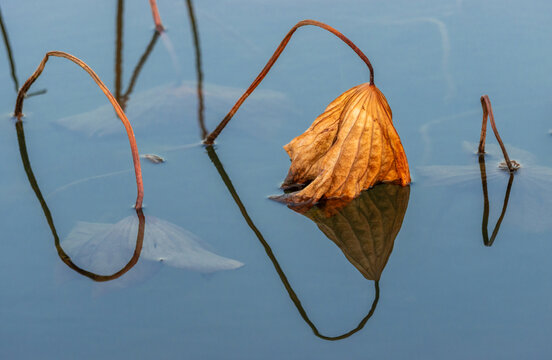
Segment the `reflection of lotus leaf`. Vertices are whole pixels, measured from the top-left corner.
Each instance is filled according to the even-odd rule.
[[[85,267],[88,271],[100,273],[108,273],[116,270],[126,263],[133,253],[136,243],[136,233],[139,223],[136,216],[130,216],[114,224],[107,224],[79,222],[62,243],[62,247],[81,267]],[[220,256],[205,249],[195,235],[171,223],[151,216],[147,216],[142,250],[140,260],[145,259],[164,263],[171,266],[207,273],[223,270],[231,270],[244,266],[241,262]]]
[[[339,247],[350,262],[369,280],[379,280],[383,270],[393,249],[394,241],[400,230],[408,205],[410,188],[389,184],[381,184],[362,192],[361,195],[334,214],[328,217],[333,211],[327,208],[328,204],[311,208],[305,215],[315,222],[325,235],[333,241]]]
[[[194,84],[185,84],[179,85],[163,85],[136,94],[131,97],[126,108],[126,113],[131,122],[135,132],[146,131],[150,132],[157,127],[167,124],[176,119],[181,119],[185,114],[189,114],[196,105],[197,90]],[[59,119],[55,123],[65,128],[82,133],[89,136],[100,136],[117,134],[121,132],[121,128],[110,105],[105,105],[91,111]],[[243,109],[243,113],[270,113],[271,109],[276,110],[280,108],[290,108],[283,93],[265,90],[254,95],[247,107]],[[227,108],[241,95],[243,90],[215,85],[205,85],[204,95],[210,108],[216,109]]]

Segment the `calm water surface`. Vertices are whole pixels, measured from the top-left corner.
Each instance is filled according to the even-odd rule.
[[[288,29],[301,19],[310,18],[327,22],[350,37],[373,61],[376,83],[388,98],[414,177],[407,195],[368,195],[363,206],[374,205],[359,226],[372,231],[383,200],[392,204],[394,220],[405,216],[396,239],[386,237],[369,273],[355,266],[346,244],[343,251],[320,230],[313,215],[304,216],[270,200],[288,171],[289,159],[281,147],[307,128],[328,103],[344,91],[369,79],[364,65],[345,45],[318,28],[300,28],[273,70],[217,140],[216,154],[200,146],[196,95],[196,55],[185,1],[165,0],[158,4],[168,33],[156,41],[125,104],[142,153],[158,153],[168,161],[158,166],[144,161],[145,216],[155,217],[194,234],[204,249],[245,265],[236,269],[208,273],[142,257],[132,269],[113,281],[97,282],[76,272],[60,260],[49,224],[35,191],[38,185],[62,245],[79,222],[113,224],[135,214],[131,207],[136,193],[128,144],[122,125],[103,137],[86,127],[66,128],[59,119],[98,121],[98,126],[118,119],[106,107],[105,98],[85,73],[64,59],[52,59],[31,90],[47,89],[47,93],[26,99],[24,136],[36,184],[34,191],[21,157],[15,123],[10,117],[17,93],[7,54],[0,55],[0,148],[4,162],[0,185],[0,223],[2,246],[0,253],[0,357],[7,359],[123,359],[127,358],[256,359],[406,359],[546,359],[551,351],[552,309],[551,226],[546,222],[552,203],[545,178],[514,179],[502,224],[492,246],[485,246],[481,229],[484,201],[477,157],[464,149],[463,142],[477,142],[481,120],[480,95],[489,93],[504,142],[533,154],[535,166],[552,167],[550,75],[552,33],[548,31],[552,6],[549,2],[475,1],[352,1],[206,2],[194,2],[202,55],[206,127],[212,130],[262,67]],[[117,1],[26,1],[5,0],[0,5],[19,85],[31,74],[47,50],[65,50],[87,61],[111,89],[116,90]],[[123,30],[120,67],[121,94],[126,91],[134,69],[152,39],[153,25],[147,1],[126,1],[121,16]],[[135,238],[129,248],[114,242],[115,257],[104,243],[89,262],[66,250],[78,266],[106,261],[113,273],[132,258]],[[508,175],[489,177],[489,235],[501,212]],[[442,184],[424,174],[426,165],[474,166],[468,177]],[[323,339],[346,334],[358,326],[363,328],[340,340]],[[486,167],[492,170],[499,158],[488,157]],[[399,229],[384,226],[387,235]]]

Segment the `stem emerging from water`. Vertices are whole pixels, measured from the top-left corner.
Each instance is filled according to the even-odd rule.
[[[482,127],[481,131],[480,140],[478,151],[481,155],[485,153],[485,145],[487,126],[487,118],[491,119],[490,120],[491,126],[498,142],[502,150],[505,161],[510,172],[513,172],[517,169],[513,166],[506,149],[503,143],[499,134],[495,123],[494,116],[490,100],[488,95],[482,95],[480,99],[482,105],[483,113]]]
[[[67,53],[59,51],[51,51],[46,54],[35,71],[22,86],[18,93],[14,113],[14,115],[20,122],[23,115],[22,111],[24,99],[27,92],[43,71],[47,61],[50,56],[65,58],[77,64],[88,73],[106,96],[123,124],[127,133],[131,149],[135,172],[137,187],[137,197],[135,207],[137,209],[141,209],[144,194],[139,154],[133,130],[131,124],[115,98],[93,70],[85,63],[76,57]]]
[[[204,141],[204,144],[208,145],[212,145],[220,133],[234,115],[245,100],[255,89],[262,81],[281,54],[287,45],[295,31],[302,26],[311,25],[319,27],[328,31],[335,35],[351,47],[354,52],[365,62],[369,69],[370,73],[370,84],[374,85],[374,70],[369,60],[366,56],[355,44],[339,31],[324,23],[313,20],[304,20],[299,22],[289,31],[265,66],[257,77],[216,128]]]
[[[156,0],[149,0],[150,4],[155,25],[156,25],[156,30],[160,33],[164,32],[164,27],[161,20],[158,9]]]

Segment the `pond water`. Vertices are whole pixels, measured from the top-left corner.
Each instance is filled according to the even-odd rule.
[[[329,33],[313,27],[300,28],[266,79],[245,103],[209,151],[200,144],[201,129],[198,122],[196,49],[185,0],[163,0],[158,4],[167,33],[156,40],[148,1],[113,1],[6,1],[0,9],[14,67],[6,50],[0,57],[0,148],[4,161],[0,182],[2,250],[0,254],[0,357],[4,359],[147,359],[158,358],[225,359],[407,359],[545,359],[552,350],[552,284],[550,215],[552,200],[548,170],[552,165],[550,76],[545,76],[552,53],[552,33],[548,30],[552,3],[543,1],[355,1],[193,2],[201,53],[206,129],[212,130],[261,69],[287,31],[299,20],[310,18],[326,22],[352,39],[369,56],[375,69],[375,83],[387,97],[411,167],[414,183],[407,189],[375,187],[338,214],[345,220],[331,222],[315,211],[303,215],[267,198],[277,193],[290,165],[282,146],[304,131],[332,100],[351,87],[368,81],[368,71],[355,54]],[[64,59],[52,58],[30,91],[47,90],[25,100],[23,127],[11,119],[17,91],[48,50],[64,50],[86,61],[114,93],[127,94],[126,110],[134,126],[140,152],[160,155],[167,161],[158,165],[143,160],[145,234],[132,207],[136,192],[128,141],[123,129],[98,88],[82,70]],[[534,156],[509,185],[509,175],[494,170],[501,157],[486,156],[487,181],[482,182],[478,158],[463,145],[478,142],[481,123],[480,95],[489,94],[503,141]],[[185,246],[166,242],[146,243],[153,233],[187,238]],[[111,275],[130,263],[128,271],[111,279],[94,277],[93,270]],[[496,237],[488,241],[501,214],[506,192],[510,195]],[[142,56],[146,58],[132,86],[133,73]],[[135,260],[135,246],[143,241],[141,256]],[[359,246],[369,253],[368,260],[359,257]],[[482,234],[487,213],[487,240]],[[489,208],[485,212],[484,184]],[[496,143],[490,132],[487,143]]]

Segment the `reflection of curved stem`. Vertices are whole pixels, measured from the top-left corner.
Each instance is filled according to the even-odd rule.
[[[479,154],[479,162],[481,177],[484,199],[484,208],[482,224],[482,231],[483,241],[485,246],[492,246],[497,235],[501,224],[506,212],[512,185],[513,184],[514,174],[510,173],[507,187],[504,199],[502,211],[496,224],[491,235],[491,237],[489,240],[488,231],[489,204],[486,175],[486,168],[484,156],[483,154]]]
[[[217,154],[212,146],[207,146],[206,149],[209,157],[215,166],[218,172],[248,225],[255,234],[264,248],[267,255],[271,261],[290,297],[302,317],[312,330],[316,336],[326,340],[340,340],[348,337],[362,329],[373,314],[376,308],[379,298],[379,282],[375,280],[375,296],[371,307],[368,313],[353,330],[339,336],[332,337],[326,336],[321,334],[309,317],[283,271],[269,245],[250,217],[244,205],[239,197]]]
[[[124,9],[124,0],[118,0],[117,4],[116,25],[116,40],[115,63],[115,97],[118,102],[121,103],[122,80],[122,76],[123,38],[123,31]],[[125,106],[121,105],[124,111]]]
[[[59,237],[57,233],[51,213],[38,185],[37,181],[32,170],[27,151],[23,126],[23,122],[17,120],[16,127],[20,153],[24,168],[29,182],[36,196],[39,201],[51,231],[54,238],[55,246],[59,257],[65,264],[78,273],[98,282],[113,280],[121,276],[132,268],[137,262],[140,256],[143,240],[145,228],[145,219],[141,210],[137,208],[136,212],[139,219],[139,226],[138,230],[135,250],[133,256],[129,261],[122,269],[111,275],[99,275],[80,268],[74,264],[70,258],[61,247]]]
[[[124,9],[124,0],[118,0],[117,14],[116,19],[116,38],[115,61],[115,98],[123,110],[126,110],[127,103],[136,83],[138,77],[144,65],[152,51],[158,39],[160,34],[158,31],[154,31],[154,33],[144,52],[140,58],[134,69],[126,91],[123,93],[122,87],[123,79],[123,31]]]
[[[41,74],[50,56],[59,57],[64,58],[73,62],[79,66],[90,75],[96,84],[97,84],[108,99],[125,128],[129,141],[134,165],[137,188],[137,197],[135,205],[136,210],[141,208],[144,194],[139,154],[133,130],[131,124],[115,98],[94,71],[84,62],[71,54],[59,51],[51,51],[46,54],[33,74],[28,78],[19,91],[16,101],[14,115],[19,121],[23,115],[22,111],[25,95],[32,85]]]
[[[13,55],[11,47],[8,36],[7,30],[5,27],[2,16],[1,9],[0,12],[0,30],[1,30],[6,49],[11,71],[11,76],[13,80],[16,93],[19,91],[19,83],[16,71],[15,61]],[[43,94],[47,92],[46,88],[30,93],[25,96],[30,97]]]
[[[15,64],[12,51],[7,32],[3,20],[1,10],[0,11],[0,27],[6,48],[11,70],[11,75],[14,82],[15,89],[16,93],[19,89],[19,83],[17,78]]]
[[[125,107],[129,97],[133,90],[138,77],[144,65],[152,51],[158,39],[160,34],[156,30],[153,35],[144,52],[136,65],[134,69],[130,80],[127,89],[122,96],[121,101],[124,105],[123,108]]]
[[[370,75],[370,84],[374,85],[374,73],[372,65],[367,57],[353,42],[340,32],[327,24],[313,20],[304,20],[297,23],[286,35],[265,66],[253,82],[215,129],[209,135],[205,140],[204,143],[208,145],[212,145],[216,138],[238,110],[243,103],[262,81],[272,67],[287,45],[295,32],[299,27],[310,25],[319,27],[332,33],[344,42],[363,60],[369,69]]]
[[[192,0],[186,0],[187,4],[189,17],[194,41],[194,45],[196,56],[196,65],[197,83],[198,105],[198,118],[199,124],[201,131],[201,138],[205,139],[208,134],[204,121],[204,109],[203,86],[203,75],[201,65],[201,51],[200,46],[198,29],[196,21],[193,7]]]

